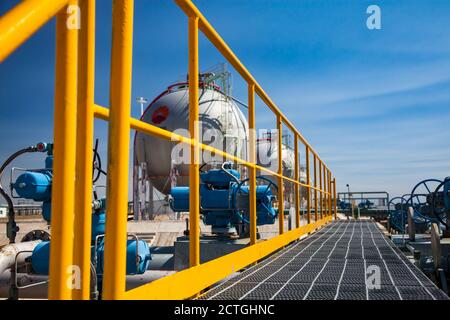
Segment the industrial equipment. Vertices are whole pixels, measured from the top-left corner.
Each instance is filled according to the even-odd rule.
[[[15,243],[15,239],[19,228],[15,221],[15,210],[12,197],[5,190],[1,183],[3,174],[7,166],[8,166],[16,159],[20,156],[24,154],[38,152],[46,152],[47,148],[46,144],[38,143],[37,145],[24,148],[19,150],[15,152],[10,156],[7,159],[0,167],[0,195],[4,198],[7,203],[8,207],[8,221],[6,226],[7,236],[10,243]],[[51,160],[48,160],[49,163]]]
[[[438,179],[427,179],[419,182],[413,189],[410,196],[408,201],[408,205],[414,208],[414,213],[417,219],[421,222],[438,222],[437,218],[433,212],[433,201],[434,195],[432,191],[436,189],[429,185],[435,184],[439,185],[443,182]]]
[[[367,199],[363,201],[358,204],[358,207],[361,209],[372,209],[374,205],[374,202],[372,202],[368,199]]]
[[[274,171],[277,171],[278,165],[278,137],[270,131],[264,132],[261,138],[257,139],[257,163],[262,167],[269,168]],[[294,178],[295,166],[295,154],[293,148],[289,145],[291,144],[289,135],[282,135],[282,163],[283,175],[284,175],[290,178]],[[306,174],[305,170],[300,170],[299,174],[300,182],[305,183],[306,179]],[[264,175],[264,171],[260,171],[259,174]],[[278,178],[268,178],[275,181]]]
[[[16,180],[15,182],[10,184],[11,190],[11,194],[13,198],[19,198],[31,200],[38,202],[42,202],[42,213],[43,217],[47,222],[51,222],[51,192],[52,178],[53,156],[53,144],[41,143],[35,145],[40,152],[47,152],[47,156],[45,160],[45,167],[42,169],[22,169],[12,168],[11,180],[15,171],[25,171]],[[14,196],[14,191],[16,192],[18,196]]]
[[[400,233],[405,233],[407,220],[408,220],[407,213],[408,208],[407,203],[408,202],[407,195],[399,197],[395,197],[390,200],[388,204],[389,214],[388,218],[389,228],[390,228]]]
[[[361,216],[373,218],[378,221],[384,220],[388,215],[389,192],[383,191],[353,191],[351,192],[339,192],[337,196],[337,205],[341,213],[350,216],[354,216],[357,214]]]
[[[200,74],[199,103],[199,117],[201,132],[205,144],[211,144],[215,147],[241,158],[246,158],[247,150],[248,127],[246,118],[234,100],[223,92],[221,87],[217,86],[212,79],[211,74]],[[178,186],[188,186],[189,163],[172,162],[175,154],[183,151],[174,148],[178,143],[161,139],[157,137],[137,132],[135,136],[134,149],[136,164],[140,166],[145,163],[146,171],[146,177],[159,192],[167,195],[170,191],[173,182]],[[165,91],[152,101],[144,112],[141,120],[161,128],[184,135],[188,134],[189,99],[188,92],[189,88],[187,82],[181,82],[172,85]],[[214,140],[209,142],[209,136]],[[177,172],[174,177],[174,167]]]
[[[137,132],[134,141],[133,198],[135,215],[135,219],[139,218],[139,213],[142,218],[146,219],[154,212],[153,204],[155,195],[165,197],[171,192],[172,187],[188,186],[189,164],[188,154],[183,149],[184,145]],[[199,74],[199,107],[200,133],[203,143],[208,144],[235,156],[245,159],[247,157],[248,127],[247,119],[239,106],[246,107],[244,104],[231,96],[231,75],[226,69],[226,65],[220,65],[220,68],[215,68]],[[180,82],[170,86],[150,103],[142,116],[141,120],[158,127],[184,135],[188,135],[189,98],[188,93],[189,87],[187,82]],[[278,161],[278,139],[272,139],[272,133],[269,131],[257,139],[257,163],[261,166],[277,171]],[[291,136],[283,135],[282,158],[283,175],[294,178],[294,151],[287,140]],[[217,161],[222,162],[226,160],[216,156],[211,156],[208,152],[204,152],[200,158],[201,164]],[[292,202],[291,184],[286,184],[284,190],[285,199]],[[301,183],[306,183],[306,173],[304,167],[300,167],[299,175]],[[267,175],[267,179],[277,183],[277,178]],[[301,186],[300,194],[305,195],[307,190]],[[246,168],[242,168],[241,175],[245,174]],[[262,171],[259,175],[264,176],[266,172]]]
[[[155,136],[136,132],[134,139],[133,196],[135,219],[141,218],[146,219],[155,214],[153,204],[155,196],[166,199],[172,187],[177,186],[187,186],[189,178],[189,154],[182,148],[186,146],[177,142],[161,139]],[[235,156],[245,159],[247,155],[248,122],[245,116],[238,106],[243,104],[231,96],[231,74],[227,69],[227,64],[221,64],[199,74],[199,121],[201,141]],[[157,127],[186,136],[189,136],[189,81],[183,81],[171,85],[151,102],[142,115],[141,120]],[[213,160],[226,161],[206,152],[199,158],[202,164]]]
[[[249,208],[249,186],[247,185],[248,179],[240,180],[240,175],[238,171],[232,168],[232,164],[228,162],[224,162],[219,169],[211,169],[207,171],[202,171],[206,164],[201,167],[200,180],[200,196],[201,212],[205,225],[212,225],[212,233],[219,235],[237,235],[244,236],[248,231],[250,209]],[[257,218],[257,225],[273,224],[278,213],[274,208],[273,204],[275,197],[272,192],[272,189],[277,189],[277,185],[273,181],[261,176],[257,176],[257,182],[265,182],[256,186]],[[189,211],[189,187],[173,187],[170,194],[171,197],[170,202],[171,208],[176,212],[185,212]]]
[[[403,233],[406,231],[406,226],[408,222],[408,211],[411,207],[413,211],[412,221],[419,232],[423,232],[428,229],[432,223],[437,223],[442,228],[444,233],[448,234],[449,227],[447,220],[450,214],[450,196],[448,192],[450,188],[450,177],[443,180],[435,179],[426,179],[421,181],[414,186],[410,194],[404,195],[400,197],[393,198],[389,203],[389,222],[391,227],[398,232]]]
[[[270,169],[275,172],[278,170],[278,133],[269,130],[263,132],[261,137],[257,139],[256,147],[257,149],[257,162],[259,166]],[[281,162],[283,175],[293,179],[295,178],[295,153],[292,140],[290,134],[283,134],[281,139],[282,143],[282,164]],[[285,202],[285,214],[289,212],[290,204],[295,202],[293,188],[292,184],[283,182],[283,194]],[[300,192],[299,193],[302,198],[300,200],[301,213],[303,213],[305,206],[307,192],[307,188],[300,186],[299,188]],[[265,177],[274,183],[278,183],[278,177],[272,175],[268,175],[264,170],[257,170],[257,174]],[[303,166],[299,166],[299,181],[302,183],[306,183],[306,168]]]
[[[395,197],[390,200],[390,201],[388,205],[389,211],[388,221],[389,225],[389,229],[393,228],[392,229],[399,232],[404,232],[404,220],[406,219],[405,215],[406,211],[406,206],[404,209],[404,201],[406,204],[406,201],[402,198],[404,197]]]
[[[391,199],[389,203],[389,209],[388,228],[393,231],[401,234],[399,235],[392,235],[393,240],[401,238],[401,241],[397,241],[401,248],[412,253],[418,267],[434,281],[441,289],[447,293],[449,292],[448,287],[450,270],[449,249],[449,237],[450,237],[448,220],[450,216],[450,176],[443,180],[435,179],[426,179],[421,181],[414,186],[410,194],[405,195]]]
[[[450,237],[450,222],[449,224],[450,216],[450,177],[447,177],[437,186],[431,197],[427,198],[428,203],[431,203],[431,211],[435,218],[445,227],[444,234],[445,237]],[[439,190],[444,189],[441,191]]]
[[[344,200],[338,199],[337,201],[337,205],[339,209],[343,211],[346,210],[351,210],[351,203],[347,202]]]
[[[23,150],[29,150],[26,152],[46,152],[45,167],[41,169],[25,169],[11,168],[10,196],[0,188],[4,196],[11,205],[10,211],[14,212],[13,198],[27,199],[42,203],[42,216],[50,224],[52,214],[58,214],[58,212],[52,212],[51,202],[53,151],[53,143],[38,143],[37,145]],[[101,282],[103,272],[104,250],[104,240],[106,217],[106,198],[98,198],[95,190],[92,203],[91,256],[91,265],[99,284]],[[146,271],[151,259],[150,249],[147,243],[134,235],[129,233],[126,248],[126,271],[127,275],[142,274]],[[37,240],[35,236],[40,235],[42,241],[35,246],[32,251],[28,251],[28,256],[25,260],[29,266],[26,270],[32,274],[49,275],[49,261],[51,245],[48,235],[45,231],[34,230],[32,236],[25,239]],[[95,183],[99,178],[101,174],[106,174],[101,167],[101,160],[97,151],[98,141],[94,150],[93,174]],[[8,235],[15,235],[16,229],[8,230]],[[2,167],[2,171],[11,161],[11,156]],[[8,224],[8,228],[14,227],[15,222]],[[14,277],[16,269],[11,273]],[[19,171],[19,176],[13,181]],[[17,264],[11,267],[17,269]],[[12,243],[14,238],[9,238]],[[10,281],[13,286],[15,281]],[[27,252],[19,252],[18,255]]]

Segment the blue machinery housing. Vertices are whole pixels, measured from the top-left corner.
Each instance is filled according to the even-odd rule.
[[[238,171],[231,168],[232,163],[224,163],[220,169],[213,169],[200,173],[200,210],[203,217],[203,222],[212,227],[212,232],[216,234],[228,234],[245,232],[246,226],[250,225],[249,218],[250,211],[249,206],[249,186],[245,184],[249,179],[240,180],[240,175]],[[272,193],[272,188],[277,189],[277,185],[268,179],[260,176],[256,179],[266,183],[256,186],[257,218],[257,225],[273,224],[278,213],[273,206],[275,198]],[[173,187],[170,194],[171,196],[170,205],[173,211],[178,212],[189,212],[189,187]]]

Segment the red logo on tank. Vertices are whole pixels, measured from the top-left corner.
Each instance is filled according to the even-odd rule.
[[[160,124],[167,119],[167,118],[169,114],[169,110],[167,106],[164,106],[160,107],[154,111],[151,118],[153,123],[156,124]]]

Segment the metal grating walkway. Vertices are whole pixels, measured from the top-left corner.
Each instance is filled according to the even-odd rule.
[[[305,299],[346,300],[439,300],[449,298],[439,289],[415,266],[410,262],[392,242],[383,235],[373,221],[350,221],[346,220],[332,223],[306,238],[293,244],[245,271],[215,287],[199,298],[202,299],[259,299],[300,300]],[[370,286],[375,282],[365,280],[365,270],[370,275],[377,268],[380,280],[378,288]]]

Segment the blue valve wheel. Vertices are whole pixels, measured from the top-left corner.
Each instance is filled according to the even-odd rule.
[[[450,225],[445,221],[444,221],[443,217],[450,208],[447,207],[447,203],[450,203],[450,195],[446,195],[445,192],[447,188],[445,186],[449,184],[450,184],[450,177],[448,177],[438,185],[434,191],[432,197],[432,212],[435,218],[448,229],[450,229]],[[442,207],[437,206],[437,201],[440,190],[440,189],[444,187],[443,193],[444,201],[444,206]]]
[[[422,223],[437,222],[437,220],[432,212],[432,205],[427,200],[428,196],[433,193],[437,185],[439,186],[443,181],[436,179],[427,179],[420,182],[412,189],[410,198],[408,200],[408,206],[413,207],[414,211],[414,218],[416,223]]]
[[[407,199],[406,197],[410,195],[405,195],[401,197],[396,197],[391,199],[388,204],[389,216],[389,222],[392,228],[399,232],[405,232],[405,226],[407,219]]]
[[[251,179],[250,178],[246,178],[246,179],[241,180],[239,184],[235,188],[232,195],[232,203],[236,204],[237,202],[237,198],[239,194],[248,195],[249,195],[249,188],[242,188],[244,187],[246,182],[247,182]],[[263,192],[258,192],[258,187],[262,187],[264,185],[258,185],[258,183],[256,183],[257,192],[258,194],[267,195],[269,190],[270,192],[272,187],[276,190],[278,190],[278,186],[271,180],[265,177],[261,176],[257,176],[256,179],[257,182],[262,180],[263,181],[267,182],[267,184]],[[250,224],[250,220],[249,222],[245,217],[243,217],[239,211],[239,209],[235,208],[234,210],[236,214],[240,216],[242,221],[247,224]],[[270,213],[270,208],[269,208],[262,202],[261,201],[260,205],[264,206],[266,211]]]

